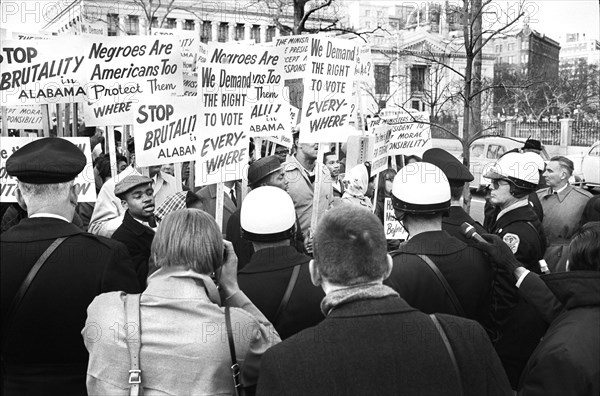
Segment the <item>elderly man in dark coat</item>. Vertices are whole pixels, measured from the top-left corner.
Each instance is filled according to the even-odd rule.
[[[149,269],[149,264],[152,241],[157,227],[154,214],[155,204],[152,180],[148,177],[140,175],[129,175],[117,183],[114,191],[116,196],[121,199],[123,206],[126,210],[122,223],[113,234],[111,238],[125,244],[132,258],[141,288],[145,290]]]
[[[250,191],[243,204],[241,214],[241,225],[242,237],[252,244],[255,252],[247,265],[238,272],[238,282],[242,290],[265,315],[273,325],[283,340],[305,328],[313,326],[320,322],[324,317],[319,307],[324,294],[322,290],[311,283],[308,268],[310,257],[297,251],[291,244],[297,225],[293,201],[284,190],[270,186],[264,186]]]
[[[6,166],[8,174],[18,179],[17,199],[27,208],[28,217],[1,236],[1,280],[3,395],[86,395],[86,373],[88,357],[80,332],[85,325],[87,307],[98,294],[111,291],[140,292],[133,265],[125,247],[116,241],[86,233],[71,224],[77,201],[73,180],[84,168],[86,161],[82,151],[68,141],[58,138],[47,138],[34,141],[20,148],[8,160]]]
[[[316,326],[302,331],[268,350],[263,357],[257,393],[261,395],[392,395],[411,394],[434,395],[511,395],[511,388],[486,333],[480,325],[473,321],[445,314],[427,315],[411,307],[392,289],[381,283],[392,271],[392,259],[386,252],[386,240],[381,224],[375,215],[366,209],[353,205],[339,205],[326,213],[318,225],[314,239],[315,258],[309,265],[312,282],[322,287],[326,294],[321,306],[326,319]]]

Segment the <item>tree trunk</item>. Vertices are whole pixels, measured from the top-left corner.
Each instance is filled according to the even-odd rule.
[[[304,16],[304,11],[305,5],[307,1],[305,0],[295,0],[294,3],[294,22],[292,34],[297,35],[301,34],[304,29],[304,24],[300,22]]]

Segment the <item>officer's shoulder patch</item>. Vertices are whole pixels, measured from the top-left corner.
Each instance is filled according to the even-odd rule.
[[[520,240],[519,236],[515,234],[511,233],[507,233],[503,236],[503,240],[515,255],[516,251],[517,252],[519,246]]]

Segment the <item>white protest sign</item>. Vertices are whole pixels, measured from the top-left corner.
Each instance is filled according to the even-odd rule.
[[[184,89],[183,96],[197,96],[198,94],[197,84],[198,82],[197,76],[183,72],[183,87]]]
[[[136,164],[143,167],[196,160],[196,135],[200,125],[198,118],[199,101],[198,97],[178,97],[174,96],[156,97],[149,96],[134,105],[134,119],[133,124],[136,158]]]
[[[310,36],[306,35],[300,35],[298,36],[284,36],[275,38],[275,48],[283,48],[283,70],[286,80],[300,78],[304,77],[309,53],[309,44]]]
[[[6,162],[12,153],[16,151],[21,147],[39,138],[35,137],[0,137],[0,202],[17,202],[16,197],[14,194],[17,186],[17,179],[8,175],[6,171]],[[86,137],[69,137],[64,139],[69,141],[79,147],[86,157],[86,165],[83,171],[75,178],[74,183],[75,188],[78,193],[78,202],[95,202],[96,198],[95,181],[90,146],[90,139]]]
[[[384,223],[384,228],[386,239],[395,239],[406,240],[408,237],[408,233],[403,226],[402,223],[397,221],[395,217],[394,210],[391,198],[385,198]]]
[[[381,125],[373,128],[372,132],[375,137],[373,147],[371,169],[371,174],[375,175],[388,168],[388,141],[391,134],[391,128],[387,125]]]
[[[276,143],[276,144],[284,146],[290,149],[293,145],[291,134],[289,135],[281,135],[266,137],[265,139],[272,142]]]
[[[307,66],[300,126],[299,142],[307,143],[345,142],[350,134],[350,119],[349,115],[352,111],[352,90],[357,50],[355,45],[351,41],[326,37],[311,36],[309,46],[310,51]]]
[[[105,126],[131,124],[133,115],[133,104],[145,97],[152,95],[159,96],[182,95],[184,91],[181,57],[179,49],[179,40],[174,36],[119,36],[111,37],[85,36],[87,43],[86,50],[85,77],[88,83],[89,101],[83,105],[86,126]]]
[[[15,106],[7,107],[7,112],[6,121],[8,125],[8,128],[17,129],[42,129],[42,114],[41,107],[33,105],[31,106]]]
[[[47,40],[53,37],[52,36],[43,34],[41,33],[28,33],[16,32],[12,31],[12,36],[14,40],[39,40],[37,39],[46,40]]]
[[[200,41],[198,43],[198,58],[197,62],[198,64],[202,64],[207,62],[208,50],[208,45]]]
[[[250,105],[246,100],[254,80],[259,77],[249,68],[258,60],[245,52],[245,47],[233,44],[210,43],[207,62],[199,70],[198,92],[201,102],[199,118],[200,126],[197,143],[198,153],[195,163],[195,178],[196,186],[223,182],[243,178],[248,160],[249,135],[247,134]]]
[[[429,123],[429,114],[425,112],[408,112],[402,109],[398,109],[388,110],[387,108],[385,114],[381,116],[381,120],[391,126],[391,133],[388,146],[388,155],[417,155],[421,156],[423,152],[432,147],[431,131]]]
[[[87,92],[84,86],[85,75],[82,67],[85,56],[81,50],[85,44],[84,39],[79,36],[55,37],[48,40],[3,40],[0,44],[0,64],[2,72],[0,83],[1,105],[26,105],[80,102],[85,100]]]
[[[152,28],[152,35],[157,36],[175,36],[179,39],[180,45],[183,71],[191,74],[196,73],[200,46],[198,45],[200,41],[197,33],[193,31],[176,30],[172,29],[158,28]]]
[[[358,46],[358,53],[357,60],[355,68],[355,77],[358,82],[362,82],[373,85],[375,84],[374,71],[374,67],[372,59],[370,46],[366,45]]]

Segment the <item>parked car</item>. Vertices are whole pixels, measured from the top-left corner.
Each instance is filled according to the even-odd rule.
[[[592,144],[587,152],[583,157],[581,161],[581,165],[580,169],[582,181],[585,186],[589,188],[600,187],[600,141],[598,141]]]
[[[470,170],[475,179],[470,183],[470,188],[478,188],[482,182],[482,176],[505,152],[518,148],[522,148],[526,140],[523,138],[514,138],[491,136],[476,139],[470,146]],[[544,146],[542,144],[542,150],[540,154],[543,160],[547,162],[550,158]],[[462,155],[458,158],[462,160]]]

